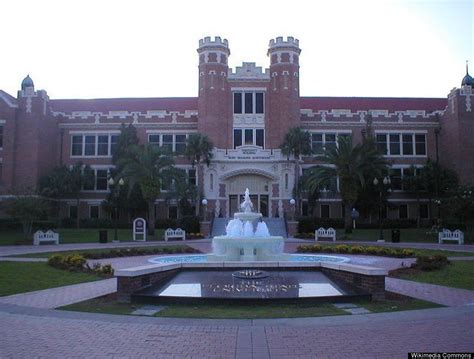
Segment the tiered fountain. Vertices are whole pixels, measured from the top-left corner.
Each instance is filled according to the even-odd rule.
[[[242,212],[238,212],[234,214],[234,219],[230,220],[226,228],[226,235],[213,237],[212,242],[213,253],[206,256],[209,262],[236,261],[244,261],[248,262],[263,261],[279,261],[287,259],[287,255],[283,254],[284,244],[284,238],[280,236],[271,236],[266,224],[262,220],[262,213],[257,213],[252,211],[253,205],[250,199],[248,187],[245,192],[244,200],[241,205]]]

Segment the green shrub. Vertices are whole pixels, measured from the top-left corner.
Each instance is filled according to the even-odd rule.
[[[441,269],[450,263],[446,256],[442,255],[437,255],[433,256],[417,256],[417,258],[416,262],[413,266],[423,271],[429,271]]]
[[[74,255],[69,255],[65,256],[61,255],[55,255],[51,256],[48,260],[48,265],[59,269],[63,269],[71,271],[82,271],[86,263],[86,259],[81,255],[77,254],[72,254]]]
[[[184,216],[178,220],[177,225],[180,228],[184,230],[188,233],[199,233],[200,231],[200,225],[199,218],[196,216]]]
[[[176,219],[157,219],[155,222],[155,228],[158,229],[164,229],[173,228],[173,229],[177,228],[177,223]]]
[[[349,253],[354,254],[361,254],[365,253],[365,251],[363,247],[359,246],[352,246],[350,247],[349,248]]]
[[[349,246],[345,245],[336,245],[335,250],[335,252],[340,253],[349,253]]]
[[[344,219],[323,219],[315,217],[301,217],[296,220],[298,220],[298,232],[303,233],[310,233],[314,238],[314,231],[320,227],[329,228],[329,227],[336,228],[344,228]]]

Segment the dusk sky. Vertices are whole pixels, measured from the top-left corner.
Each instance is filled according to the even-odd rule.
[[[300,64],[301,96],[439,97],[445,97],[453,87],[459,87],[465,72],[466,59],[470,61],[470,74],[474,76],[474,0],[450,1],[247,1],[230,2],[219,0],[181,1],[99,1],[87,0],[77,1],[6,1],[1,8],[0,32],[2,36],[2,48],[0,60],[0,89],[15,96],[22,79],[29,73],[38,89],[46,89],[51,98],[158,97],[197,96],[198,60],[196,49],[200,38],[217,35],[228,39],[231,51],[229,65],[234,68],[244,62],[256,62],[258,66],[268,67],[267,48],[269,39],[279,36],[293,36],[299,39],[302,50]]]

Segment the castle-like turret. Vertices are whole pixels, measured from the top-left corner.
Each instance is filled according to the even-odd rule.
[[[199,94],[198,107],[199,117],[198,128],[199,132],[207,134],[211,139],[217,148],[230,148],[230,137],[232,122],[232,118],[230,102],[231,98],[230,91],[227,80],[228,68],[228,57],[231,53],[226,39],[206,37],[199,41],[199,46],[197,50],[199,57]]]
[[[291,127],[299,126],[300,120],[299,74],[299,56],[301,51],[299,47],[299,40],[289,36],[286,40],[282,37],[270,40],[267,54],[270,59],[270,70],[271,84],[269,90],[270,111],[269,116],[270,125],[274,130],[267,134],[268,147],[276,148],[281,145],[281,140]]]

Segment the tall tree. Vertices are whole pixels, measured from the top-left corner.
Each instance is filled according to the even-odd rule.
[[[310,193],[317,191],[324,187],[328,186],[332,180],[339,177],[339,188],[340,194],[344,207],[344,219],[346,232],[351,232],[351,211],[363,187],[375,177],[380,177],[387,171],[387,161],[379,154],[372,140],[366,140],[362,143],[352,147],[352,142],[350,137],[338,137],[338,145],[325,151],[324,155],[318,158],[326,165],[313,167],[309,172],[305,183],[306,187]]]
[[[407,174],[406,170],[405,170],[402,182],[403,184],[403,188],[406,192],[411,193],[415,196],[416,200],[417,210],[417,228],[420,228],[420,201],[423,194],[423,191],[425,187],[423,172],[423,168],[418,168],[412,165],[409,169]]]
[[[76,164],[70,167],[63,165],[54,168],[51,173],[41,178],[39,184],[40,194],[45,197],[58,199],[63,198],[74,198],[76,201],[77,210],[76,227],[80,228],[80,203],[81,191],[85,188],[90,188],[94,186],[95,177],[94,176],[94,172],[89,165],[83,165],[82,162],[77,162]]]
[[[6,212],[12,217],[22,223],[23,235],[25,240],[30,240],[34,221],[46,218],[50,203],[45,199],[40,196],[31,189],[29,188],[22,188],[14,191],[10,199],[7,200]]]
[[[130,189],[138,185],[148,205],[148,222],[149,232],[152,236],[155,232],[155,202],[160,196],[163,184],[168,182],[172,177],[176,177],[176,173],[174,167],[174,161],[172,157],[163,154],[162,151],[154,146],[148,145],[142,146],[132,146],[129,150],[130,155],[119,160],[118,164],[121,169],[119,176],[125,179],[129,183]]]
[[[198,181],[201,180],[204,184],[204,164],[209,165],[211,160],[213,156],[214,145],[208,136],[198,133],[192,133],[188,138],[186,146],[185,154],[187,158],[191,161],[193,167],[197,166],[198,174]],[[198,210],[200,203],[200,191],[198,190],[196,193],[196,211]]]
[[[285,136],[283,142],[280,147],[282,154],[288,157],[288,160],[293,155],[295,176],[294,181],[294,186],[295,202],[296,200],[295,207],[298,214],[300,205],[299,194],[300,193],[298,185],[299,181],[299,176],[300,168],[299,164],[302,156],[311,154],[311,141],[310,134],[306,131],[299,127],[291,128]]]
[[[119,161],[129,155],[129,150],[134,146],[139,145],[139,140],[137,134],[136,128],[131,124],[127,125],[123,124],[121,126],[120,134],[117,139],[117,142],[114,149],[112,157],[112,162],[114,165],[118,165]]]

